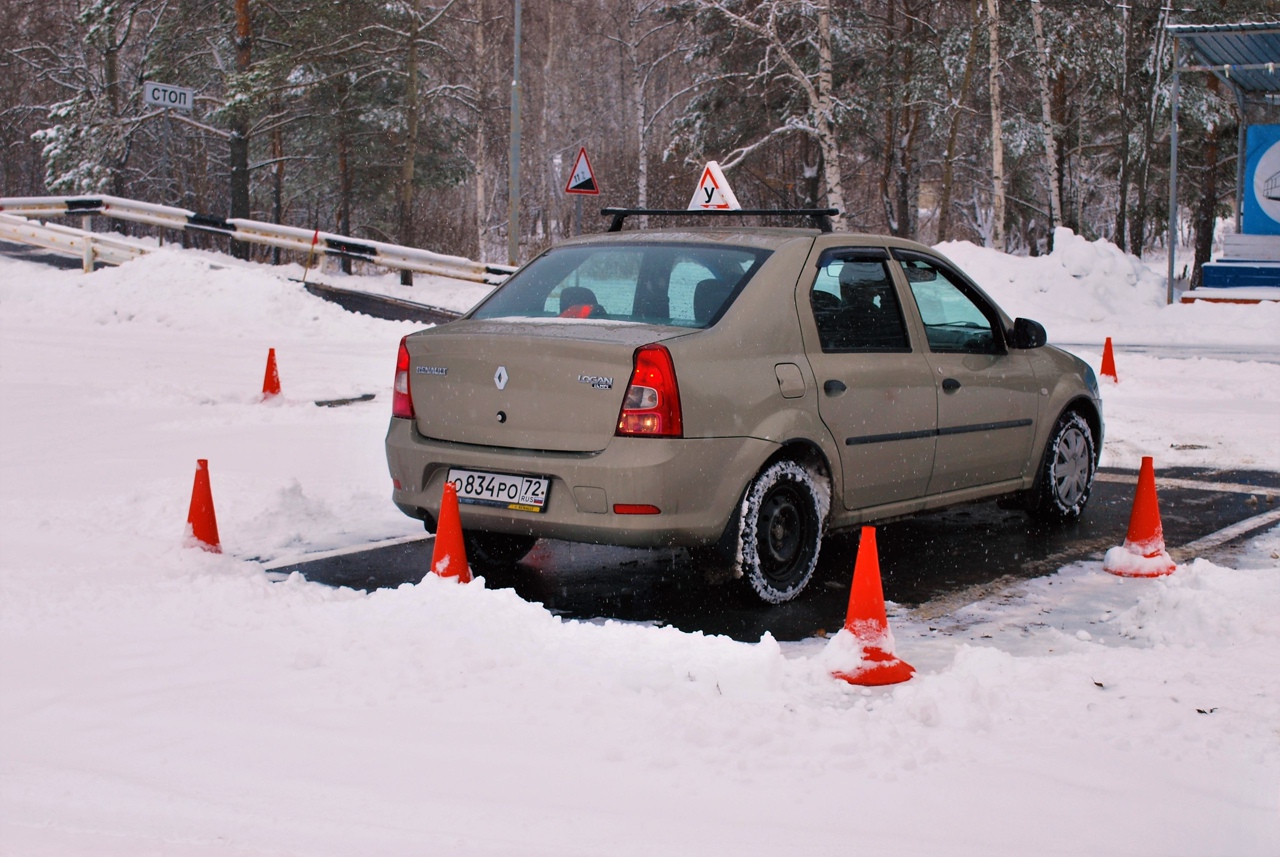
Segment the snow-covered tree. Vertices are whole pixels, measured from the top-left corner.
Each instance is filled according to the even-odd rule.
[[[139,87],[157,23],[163,17],[167,3],[157,0],[99,0],[67,8],[60,39],[21,47],[13,51],[35,74],[57,87],[63,97],[46,107],[48,124],[33,136],[42,146],[46,165],[46,186],[52,191],[67,194],[108,192],[124,196],[128,191],[128,171],[135,141],[148,120]]]

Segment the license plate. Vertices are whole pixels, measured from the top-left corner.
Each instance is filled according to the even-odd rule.
[[[510,510],[540,513],[544,511],[549,487],[549,478],[520,476],[456,469],[450,469],[447,480],[454,485],[460,503],[496,507]]]

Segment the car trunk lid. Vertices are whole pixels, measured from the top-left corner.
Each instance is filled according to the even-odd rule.
[[[537,321],[521,320],[459,321],[408,338],[410,377],[418,432],[432,439],[488,446],[570,452],[595,452],[605,448],[613,436],[631,374],[635,349],[641,345],[670,339],[689,332],[658,326],[601,321],[548,319]]]

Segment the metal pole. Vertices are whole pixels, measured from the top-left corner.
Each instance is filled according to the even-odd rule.
[[[575,218],[574,235],[579,237],[582,233],[582,226],[583,204],[581,195],[575,195]]]
[[[1233,86],[1236,96],[1238,111],[1237,157],[1236,172],[1235,219],[1235,233],[1240,234],[1242,225],[1242,211],[1244,196],[1245,167],[1247,144],[1248,114],[1246,102],[1241,89]]]
[[[511,92],[511,100],[509,170],[508,262],[512,265],[519,265],[519,252],[520,148],[521,137],[520,104],[520,54],[521,32],[521,0],[514,0],[514,68]]]
[[[1178,236],[1177,209],[1177,194],[1178,174],[1177,170],[1179,91],[1178,41],[1176,35],[1173,41],[1173,69],[1171,96],[1171,143],[1170,166],[1168,262],[1167,304],[1172,304],[1174,300],[1174,283],[1175,259]]]

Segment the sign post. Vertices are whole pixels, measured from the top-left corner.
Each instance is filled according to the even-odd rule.
[[[585,148],[581,146],[565,188],[565,194],[574,194],[576,198],[575,209],[575,235],[582,235],[582,195],[599,195],[599,189]]]
[[[167,180],[172,178],[170,155],[172,144],[172,109],[190,113],[194,106],[194,89],[150,81],[145,81],[143,85],[144,103],[163,110],[165,118],[164,136],[160,169]],[[160,232],[160,240],[163,245],[163,232]]]

